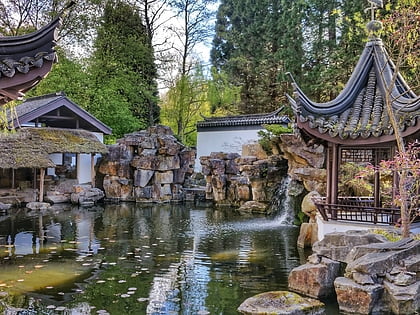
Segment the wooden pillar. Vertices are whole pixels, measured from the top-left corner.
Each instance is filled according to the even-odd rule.
[[[331,187],[332,181],[332,171],[331,173],[333,160],[332,157],[332,150],[333,152],[332,146],[333,146],[330,142],[328,145],[327,151],[327,155],[326,172],[327,178],[326,197],[326,203],[330,204],[331,202],[332,204],[332,191]]]
[[[379,207],[381,206],[380,195],[381,188],[380,185],[380,173],[376,166],[378,166],[380,162],[379,160],[379,156],[377,150],[379,149],[375,149],[375,154],[374,161],[375,165],[374,178],[374,207]]]
[[[13,168],[11,169],[12,175],[12,183],[11,188],[14,189],[15,189],[15,169]]]
[[[338,202],[338,181],[339,181],[338,177],[340,160],[339,151],[339,146],[336,144],[332,144],[331,160],[331,176],[329,177],[330,185],[330,203],[335,204],[339,203]],[[334,208],[331,211],[331,217],[334,221],[337,218],[336,207],[332,207]]]
[[[43,202],[44,186],[45,169],[43,168],[41,168],[40,171],[40,183],[39,187],[40,185],[39,192],[40,192],[39,197],[39,202]]]
[[[94,160],[95,155],[93,152],[91,155],[91,185],[93,189],[95,186],[95,179],[96,175],[95,170],[95,158]]]

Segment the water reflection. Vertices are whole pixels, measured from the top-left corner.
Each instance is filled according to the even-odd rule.
[[[236,308],[247,297],[265,291],[286,289],[288,272],[301,263],[302,258],[296,248],[297,228],[283,225],[278,220],[263,217],[257,218],[239,216],[230,210],[191,207],[179,205],[158,205],[112,204],[92,209],[69,207],[62,208],[58,207],[47,211],[27,211],[22,209],[12,216],[0,218],[0,253],[0,290],[9,293],[1,302],[10,306],[28,308],[30,299],[36,299],[38,309],[63,310],[86,309],[88,304],[90,311],[114,314],[236,314]]]

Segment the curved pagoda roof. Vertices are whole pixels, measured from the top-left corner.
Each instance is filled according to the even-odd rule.
[[[279,113],[283,110],[283,106],[275,111],[268,113],[259,114],[241,115],[234,116],[214,117],[209,118],[205,117],[203,121],[197,122],[197,128],[199,131],[205,129],[230,127],[261,126],[265,124],[287,124],[290,122],[290,118],[286,115],[282,115]]]
[[[395,140],[384,100],[386,90],[391,84],[393,76],[397,76],[390,95],[393,110],[399,123],[402,136],[407,137],[420,131],[420,98],[410,88],[400,73],[396,73],[396,68],[389,56],[381,40],[377,38],[371,38],[367,43],[351,76],[343,90],[335,99],[325,103],[318,103],[309,99],[295,81],[293,82],[294,96],[288,96],[296,117],[298,127],[315,137],[334,143],[356,145],[383,143]]]
[[[57,17],[47,25],[37,31],[26,35],[16,36],[0,37],[0,106],[12,100],[19,99],[24,95],[24,93],[37,84],[48,74],[52,67],[53,63],[56,59],[56,55],[54,49],[57,34],[56,30],[60,23],[60,17]]]

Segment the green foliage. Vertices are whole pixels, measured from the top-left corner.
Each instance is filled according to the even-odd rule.
[[[207,112],[206,107],[208,107],[207,98],[207,81],[205,80],[201,71],[199,70],[193,75],[185,75],[180,77],[176,82],[174,86],[170,88],[163,100],[161,105],[162,109],[162,122],[166,125],[170,126],[180,141],[185,144],[191,146],[195,145],[196,141],[196,122],[202,119],[199,113],[203,113]]]
[[[373,180],[374,172],[366,168],[366,165],[362,165],[352,162],[347,162],[340,165],[339,179],[339,183],[338,187],[339,191],[339,195],[344,196],[373,196]],[[363,171],[363,177],[361,175]]]
[[[241,88],[239,108],[240,113],[254,113],[271,111],[279,107],[280,103],[285,102],[284,93],[290,87],[285,82],[284,72],[291,71],[296,75],[300,74],[303,53],[300,27],[302,18],[301,14],[303,1],[276,1],[264,0],[260,1],[240,0],[223,0],[220,5],[217,17],[216,30],[211,53],[212,64],[218,72],[227,74],[231,83]]]
[[[394,231],[382,229],[373,229],[372,232],[376,234],[378,234],[384,236],[387,240],[391,242],[395,242],[400,240],[402,239],[401,235],[397,233]]]
[[[103,22],[98,29],[98,35],[94,45],[95,50],[88,69],[92,78],[91,101],[88,108],[96,113],[100,113],[100,117],[107,117],[108,121],[113,121],[112,127],[116,137],[121,137],[123,133],[155,124],[159,119],[159,113],[156,78],[157,74],[154,62],[153,50],[145,28],[140,17],[136,12],[135,8],[121,1],[115,1],[106,3],[103,18]],[[112,111],[104,114],[104,109]]]
[[[274,125],[264,125],[265,130],[262,130],[258,131],[258,136],[260,137],[259,142],[264,150],[265,151],[270,154],[272,154],[272,148],[271,150],[273,139],[275,138],[282,134],[288,133],[292,133],[293,129],[288,126],[285,126],[277,124],[272,124]]]
[[[227,74],[223,72],[219,72],[213,67],[211,70],[212,75],[212,79],[208,83],[208,88],[207,97],[210,105],[210,109],[212,114],[216,113],[218,111],[233,113],[237,113],[240,97],[240,88],[236,86],[229,82]]]

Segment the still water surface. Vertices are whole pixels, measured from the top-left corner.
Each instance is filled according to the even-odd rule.
[[[236,308],[248,297],[268,290],[287,290],[287,274],[293,268],[305,262],[306,256],[295,247],[299,230],[296,226],[284,225],[276,218],[240,216],[231,210],[220,210],[189,205],[165,205],[107,204],[88,209],[67,206],[54,206],[51,210],[39,212],[21,209],[11,215],[0,217],[0,311],[4,312],[8,307],[25,308],[27,314],[181,314],[185,315],[224,314],[238,314]]]

